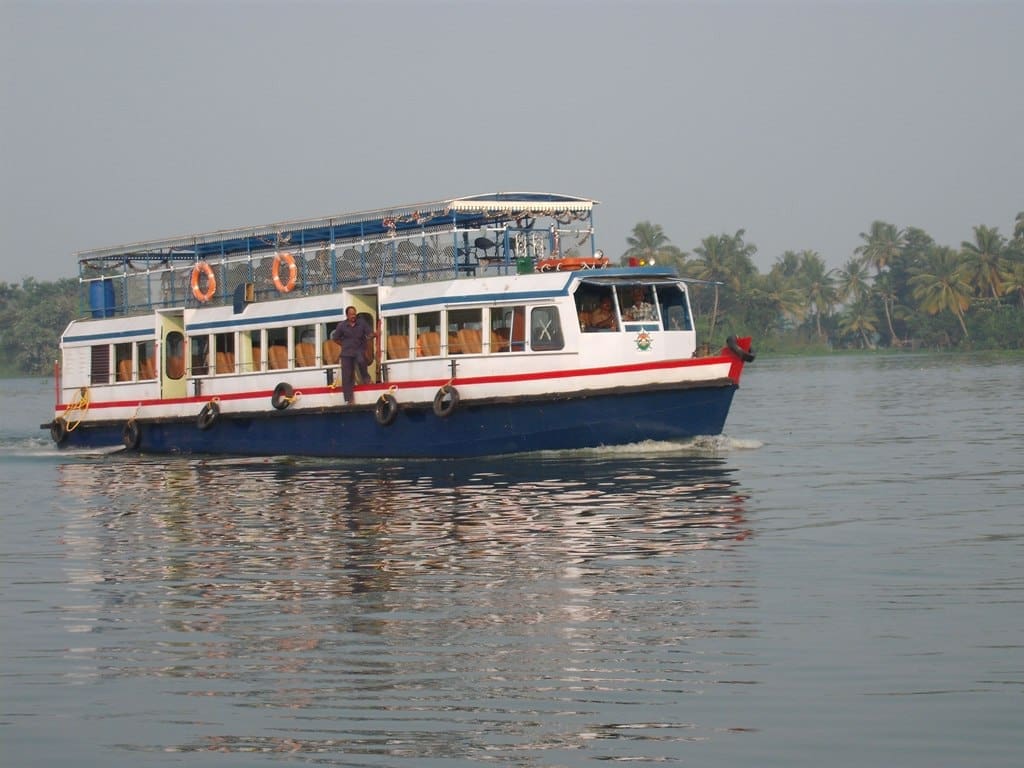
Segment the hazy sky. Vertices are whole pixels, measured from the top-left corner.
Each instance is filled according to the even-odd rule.
[[[146,239],[494,191],[547,191],[595,197],[598,245],[617,257],[638,220],[659,223],[673,243],[690,252],[704,236],[745,228],[763,272],[786,250],[816,249],[835,268],[848,258],[874,219],[923,228],[942,244],[958,246],[981,223],[1009,233],[1024,201],[1024,2],[742,2],[530,0],[322,2],[170,2],[0,0],[0,179],[6,282],[78,276],[73,251]]]

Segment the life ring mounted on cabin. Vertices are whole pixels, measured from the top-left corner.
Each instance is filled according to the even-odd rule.
[[[191,290],[194,297],[201,303],[206,303],[215,295],[217,286],[214,272],[211,266],[205,261],[199,261],[192,270],[191,279]],[[201,288],[201,283],[204,276],[206,281],[206,289]]]
[[[598,269],[608,266],[609,261],[607,257],[602,256],[600,257],[576,257],[554,258],[540,261],[537,265],[537,271],[543,272],[556,271],[572,271],[590,269]]]
[[[294,289],[297,281],[298,271],[296,263],[291,253],[287,252],[275,254],[272,269],[272,280],[276,289],[281,293],[288,293]],[[281,276],[281,268],[282,264],[288,269],[288,275],[286,279],[282,281]]]

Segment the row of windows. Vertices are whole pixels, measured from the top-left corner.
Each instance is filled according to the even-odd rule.
[[[381,351],[386,360],[469,354],[499,354],[530,351],[556,351],[564,348],[563,328],[557,305],[477,307],[427,311],[385,318]],[[329,339],[334,322],[273,327],[255,330],[189,335],[188,340],[178,331],[167,334],[164,364],[168,379],[328,366],[338,364],[341,347]],[[579,324],[582,331],[647,329],[693,330],[684,290],[675,283],[661,285],[583,286],[576,297]],[[93,384],[156,379],[157,370],[153,340],[94,346],[92,350],[92,380]],[[373,317],[365,313],[362,317],[374,329]]]
[[[564,338],[557,306],[551,305],[534,307],[518,306],[452,309],[441,311],[436,310],[386,318],[384,330],[386,356],[388,360],[445,355],[478,354],[498,354],[530,350],[539,351],[561,350],[564,346]]]

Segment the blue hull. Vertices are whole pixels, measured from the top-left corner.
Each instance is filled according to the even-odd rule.
[[[552,399],[476,404],[464,401],[446,418],[437,417],[430,407],[403,407],[388,427],[377,423],[373,409],[368,406],[317,411],[284,411],[245,415],[221,415],[210,428],[200,431],[194,419],[159,422],[137,421],[140,432],[138,450],[147,453],[223,454],[257,456],[286,455],[383,458],[468,457],[629,444],[646,440],[678,440],[721,433],[737,386],[728,386],[605,393]],[[103,448],[121,444],[123,424],[83,426],[69,433],[63,446],[73,448]]]

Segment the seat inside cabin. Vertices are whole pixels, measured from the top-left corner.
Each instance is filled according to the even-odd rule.
[[[140,360],[140,379],[147,380],[151,380],[156,378],[156,371],[155,360],[149,357],[148,359]]]
[[[417,357],[436,356],[440,355],[440,334],[434,331],[420,333],[417,339]]]
[[[316,365],[316,353],[315,344],[307,342],[300,342],[295,344],[295,349],[296,367],[312,367]]]
[[[120,382],[125,381],[131,381],[133,377],[132,362],[130,359],[123,359],[117,362],[117,371],[116,380]]]
[[[341,350],[341,346],[338,342],[328,339],[323,342],[322,348],[324,365],[335,365],[339,363]]]
[[[268,368],[271,370],[280,370],[288,368],[288,356],[287,347],[283,345],[271,345],[268,350]]]
[[[226,374],[235,372],[235,360],[234,353],[230,352],[216,352],[216,374]]]
[[[389,359],[409,358],[409,339],[408,335],[401,335],[389,335],[387,338],[387,354]]]
[[[478,354],[482,353],[482,337],[480,329],[470,328],[463,328],[458,333],[461,350],[464,354]]]

